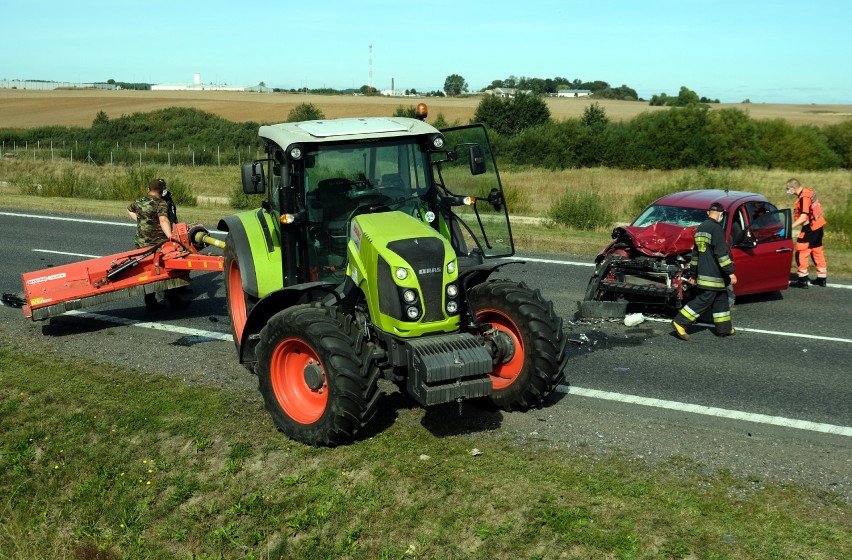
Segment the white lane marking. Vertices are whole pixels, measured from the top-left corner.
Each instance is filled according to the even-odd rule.
[[[64,221],[105,225],[110,225],[130,227],[136,227],[137,224],[130,222],[122,222],[106,221],[87,219],[73,218],[53,216],[34,215],[8,212],[0,212],[0,216],[5,216],[27,218],[42,219],[60,221]],[[228,233],[218,230],[210,230],[209,234],[223,234]]]
[[[752,332],[772,335],[820,340],[835,342],[852,343],[852,339],[814,335],[809,334],[777,331],[772,331],[761,329],[742,327],[736,324],[735,328],[737,332]],[[646,320],[665,323],[671,323],[671,319],[667,319],[651,317],[646,317]],[[714,328],[713,324],[705,323],[695,323],[696,325],[710,328]]]
[[[576,387],[559,385],[556,391],[575,395],[679,411],[780,426],[839,435],[852,436],[852,428],[760,414],[650,398]],[[230,334],[176,326],[153,322],[144,322],[95,313],[78,311],[70,311],[65,314],[108,322],[186,335],[196,336],[229,342],[233,342],[233,338]]]
[[[852,436],[852,427],[848,427],[788,418],[706,406],[623,394],[571,386],[559,385],[556,390],[567,394],[665,409],[717,417],[798,429],[845,436]]]
[[[120,222],[73,218],[53,216],[34,215],[17,213],[4,212],[0,212],[0,215],[15,217],[30,218],[51,220],[60,221],[65,221],[106,225],[111,225],[136,227],[136,224],[131,222]]]
[[[34,249],[31,251],[35,252],[55,254],[61,255],[81,257],[90,258],[100,258],[102,255],[94,255],[75,253],[58,251],[42,249]]]
[[[198,336],[230,342],[233,342],[233,338],[230,334],[183,327],[154,322],[144,322],[130,319],[95,313],[72,310],[65,313],[66,315],[70,315],[107,322],[150,329],[175,333],[185,335]]]
[[[593,267],[596,265],[594,263],[582,262],[568,261],[556,260],[552,259],[532,258],[528,258],[520,256],[513,257],[507,257],[503,260],[518,260],[550,264],[569,265],[574,266],[578,266]]]

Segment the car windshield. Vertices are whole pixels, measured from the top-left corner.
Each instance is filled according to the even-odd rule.
[[[707,212],[703,209],[661,205],[651,205],[630,225],[638,227],[646,227],[658,222],[664,222],[684,227],[688,227],[698,225],[704,221],[707,217]]]

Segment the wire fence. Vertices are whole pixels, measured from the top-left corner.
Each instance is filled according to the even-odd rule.
[[[247,147],[231,146],[179,146],[174,143],[115,144],[111,145],[76,142],[40,142],[8,143],[4,141],[0,146],[0,157],[15,158],[43,161],[60,161],[81,162],[93,165],[107,165],[144,166],[148,165],[167,166],[217,166],[238,165],[262,158],[261,148],[251,146]]]

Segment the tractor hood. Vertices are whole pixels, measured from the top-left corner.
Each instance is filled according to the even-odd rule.
[[[692,250],[694,243],[694,234],[697,226],[683,227],[664,222],[658,222],[646,227],[622,226],[616,228],[613,233],[613,237],[625,241],[629,240],[636,250],[648,256],[661,257],[688,253]]]
[[[433,228],[417,218],[398,211],[356,215],[351,221],[348,248],[348,274],[354,283],[363,291],[368,302],[374,326],[385,332],[401,337],[412,337],[439,332],[455,332],[459,325],[459,301],[454,301],[458,292],[458,264],[451,244]],[[447,294],[449,284],[454,284],[452,297]]]

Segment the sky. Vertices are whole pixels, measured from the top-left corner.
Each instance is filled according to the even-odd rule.
[[[1,80],[25,79],[78,82],[117,81],[190,85],[198,72],[203,83],[243,86],[260,84],[283,88],[356,88],[371,84],[378,89],[442,90],[447,75],[460,74],[473,92],[511,76],[608,82],[613,87],[628,85],[646,100],[655,94],[676,95],[683,85],[702,96],[726,103],[751,102],[809,104],[852,104],[852,2],[845,0],[677,0],[520,0],[432,0],[418,3],[399,0],[202,0],[76,0],[0,0]]]

